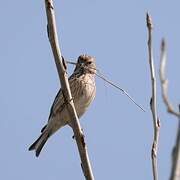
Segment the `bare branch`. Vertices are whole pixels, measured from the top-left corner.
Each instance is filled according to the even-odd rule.
[[[161,47],[161,54],[160,65],[160,69],[159,73],[161,84],[162,96],[168,112],[178,117],[178,118],[180,117],[180,113],[174,110],[174,109],[168,98],[168,80],[167,80],[165,75],[166,61],[167,60],[166,55],[166,45],[165,40],[162,40]]]
[[[87,180],[94,180],[94,178],[91,167],[90,162],[88,155],[87,148],[82,130],[81,129],[77,114],[74,105],[69,85],[67,74],[64,65],[63,65],[61,53],[59,45],[57,31],[55,17],[53,2],[53,0],[45,0],[46,11],[48,24],[48,35],[51,46],[53,53],[58,73],[61,85],[62,90],[64,95],[64,97],[67,103],[67,107],[69,114],[72,118],[71,119],[71,123],[75,137],[79,152],[81,160],[81,163],[84,175],[86,179]]]
[[[163,99],[169,113],[175,115],[177,118],[178,116],[179,121],[177,133],[176,143],[172,151],[172,164],[171,175],[170,180],[179,180],[180,178],[180,104],[179,107],[179,112],[175,111],[172,105],[169,100],[168,95],[168,80],[166,79],[165,72],[167,56],[167,52],[165,40],[163,39],[161,43],[161,50],[160,67],[159,73],[161,84],[161,90]]]
[[[179,180],[180,178],[180,118],[179,118],[177,134],[176,143],[173,149],[172,154],[172,167],[170,180]],[[179,105],[179,109],[180,111],[180,107]]]
[[[154,131],[154,136],[152,148],[151,154],[152,160],[152,164],[153,176],[154,180],[158,180],[158,174],[157,161],[157,157],[158,145],[159,137],[160,121],[157,115],[157,105],[156,88],[156,80],[154,64],[153,56],[152,43],[152,31],[153,27],[152,20],[148,13],[147,14],[146,19],[147,23],[148,33],[148,45],[149,61],[151,77],[152,89],[152,96],[150,101],[150,105],[153,119]]]

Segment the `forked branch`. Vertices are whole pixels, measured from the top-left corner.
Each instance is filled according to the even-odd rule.
[[[161,83],[162,95],[164,102],[167,108],[167,111],[172,114],[178,117],[179,119],[180,117],[180,113],[175,110],[172,105],[170,101],[169,102],[168,93],[168,80],[167,80],[165,75],[166,61],[167,60],[166,55],[166,45],[165,40],[162,40],[161,47],[161,54],[160,65],[160,69],[159,74]]]
[[[175,115],[179,119],[177,132],[177,136],[175,145],[172,151],[172,166],[170,180],[179,180],[180,178],[180,104],[179,107],[179,112],[176,111],[173,107],[170,101],[169,102],[168,93],[168,81],[165,76],[166,60],[167,60],[166,56],[167,52],[165,40],[162,40],[161,47],[161,54],[160,65],[160,69],[159,74],[161,82],[162,96],[165,104],[167,108],[167,111],[171,114]]]

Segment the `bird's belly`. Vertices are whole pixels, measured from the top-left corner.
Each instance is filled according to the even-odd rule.
[[[93,100],[95,96],[96,90],[94,85],[88,84],[90,85],[86,85],[86,86],[82,92],[81,96],[76,100],[74,102],[77,114],[79,118],[84,114],[89,106]]]

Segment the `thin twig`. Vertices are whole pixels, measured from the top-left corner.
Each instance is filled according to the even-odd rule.
[[[98,72],[94,73],[96,74],[96,76],[100,78],[107,83],[119,90],[127,96],[132,102],[144,112],[146,111],[143,109],[143,107],[142,107],[129,95],[130,94],[126,92],[128,91],[126,91],[111,81],[106,78],[105,77],[100,71],[99,69],[92,68],[94,69]],[[76,65],[76,63],[71,61],[66,61],[66,63],[74,65]]]
[[[175,110],[172,105],[170,101],[169,102],[168,93],[168,80],[167,80],[165,75],[166,61],[167,60],[166,55],[166,45],[165,40],[162,40],[161,47],[161,54],[160,65],[160,69],[159,74],[161,83],[162,95],[164,102],[167,108],[167,111],[172,114],[178,117],[178,118],[180,117],[180,113],[176,111]]]
[[[149,57],[150,71],[151,75],[152,91],[152,96],[150,101],[150,105],[153,119],[154,132],[154,136],[152,148],[151,153],[152,160],[152,164],[153,176],[154,180],[158,180],[158,174],[157,161],[157,157],[158,145],[159,137],[160,121],[157,115],[157,105],[156,88],[156,80],[154,64],[153,56],[152,43],[152,31],[153,27],[152,20],[148,13],[147,14],[146,19],[147,23],[148,33],[148,49]]]
[[[97,76],[112,86],[116,88],[125,94],[133,103],[143,111],[145,112],[145,110],[137,103],[136,102],[126,91],[115,84],[103,76],[100,75],[96,73]]]
[[[84,175],[86,179],[87,180],[94,180],[94,178],[91,167],[90,162],[88,155],[86,143],[85,142],[83,133],[81,129],[77,114],[74,105],[69,85],[67,74],[64,65],[63,65],[61,53],[58,40],[57,30],[56,25],[54,8],[53,4],[53,0],[45,0],[46,11],[48,24],[48,35],[51,46],[53,53],[58,73],[61,85],[65,100],[68,102],[67,107],[69,114],[72,118],[71,119],[71,123],[75,137],[79,152],[81,160],[81,163]]]

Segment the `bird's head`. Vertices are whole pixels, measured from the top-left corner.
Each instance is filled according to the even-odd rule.
[[[75,70],[73,71],[83,71],[83,73],[87,73],[94,74],[96,73],[96,69],[95,58],[92,57],[87,55],[80,55],[78,58]]]

